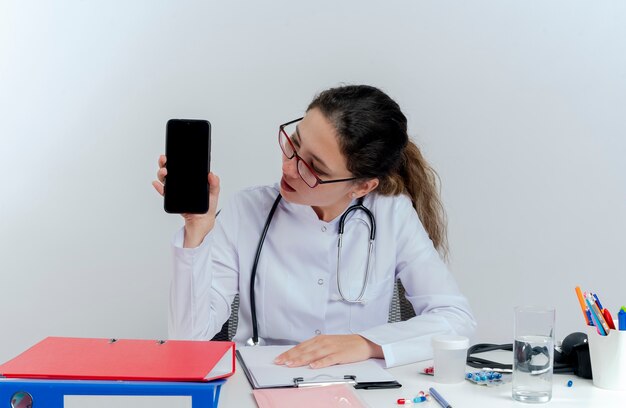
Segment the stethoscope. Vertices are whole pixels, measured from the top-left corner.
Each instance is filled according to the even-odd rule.
[[[358,199],[356,204],[351,206],[345,210],[339,221],[338,236],[337,267],[336,271],[338,292],[342,301],[353,304],[365,302],[363,298],[367,287],[371,266],[371,260],[375,238],[376,227],[374,215],[368,208],[363,205],[363,197]],[[349,214],[359,210],[363,211],[367,216],[369,220],[369,225],[363,219],[357,219],[367,225],[369,229],[369,236],[368,251],[366,269],[359,295],[353,299],[347,298],[343,293],[339,274],[341,257],[341,251],[346,218]],[[246,343],[251,346],[259,344],[258,328],[256,312],[255,295],[254,287],[258,263],[262,249],[267,233],[275,212],[282,197],[280,192],[274,202],[267,217],[257,248],[252,268],[250,280],[250,295],[253,335]]]

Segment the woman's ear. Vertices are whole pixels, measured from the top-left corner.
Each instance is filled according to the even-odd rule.
[[[379,178],[373,178],[366,180],[360,181],[355,184],[355,188],[352,189],[352,193],[351,198],[359,198],[364,196],[372,191],[378,187],[379,183]]]

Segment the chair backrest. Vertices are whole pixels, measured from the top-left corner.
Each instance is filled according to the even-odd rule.
[[[394,286],[394,292],[391,303],[390,308],[388,322],[391,323],[401,321],[405,321],[413,317],[416,315],[412,305],[406,298],[405,290],[400,280],[397,279]]]
[[[231,305],[231,314],[228,320],[223,324],[222,329],[211,340],[224,341],[230,341],[234,338],[237,328],[238,320],[239,298],[239,294],[237,294],[234,299]]]
[[[393,323],[391,322],[405,321],[415,316],[414,310],[410,302],[406,299],[405,290],[402,284],[399,280],[396,280],[389,313],[388,322]],[[224,324],[220,332],[215,335],[212,340],[229,341],[234,338],[237,328],[238,321],[239,295],[236,295],[231,306],[231,314],[229,319]]]

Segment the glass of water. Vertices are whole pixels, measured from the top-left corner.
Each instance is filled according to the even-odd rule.
[[[552,396],[552,386],[554,342],[555,311],[554,307],[530,306],[519,306],[514,309],[514,356],[512,380],[512,398],[518,401],[532,403],[542,403],[550,401]]]

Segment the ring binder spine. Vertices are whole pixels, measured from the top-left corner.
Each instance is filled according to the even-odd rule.
[[[209,382],[112,381],[102,380],[64,380],[24,379],[12,378],[0,380],[0,407],[10,406],[13,396],[18,393],[29,394],[35,407],[58,408],[65,407],[65,397],[81,397],[89,401],[91,396],[95,398],[87,406],[103,406],[97,403],[99,399],[106,396],[123,397],[149,396],[156,397],[191,397],[191,408],[217,408],[221,389],[226,380],[220,379]]]

